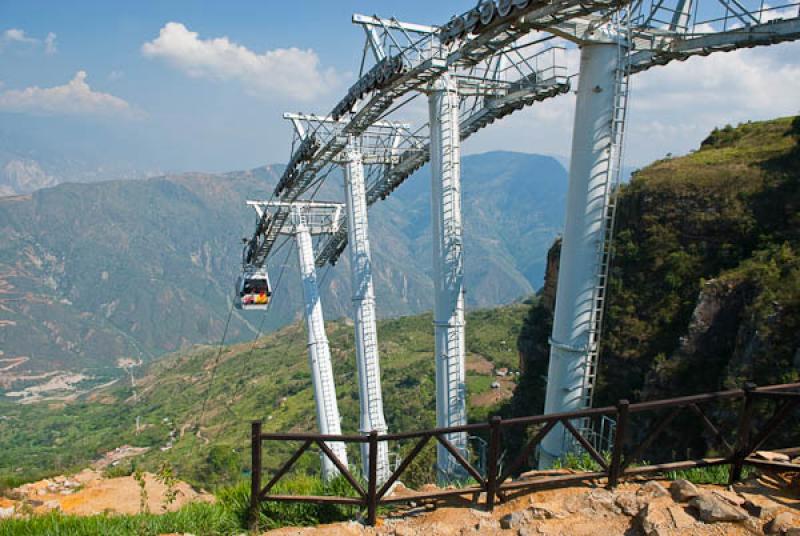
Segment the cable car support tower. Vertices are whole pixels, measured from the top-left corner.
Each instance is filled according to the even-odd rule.
[[[355,343],[359,388],[360,412],[359,431],[365,435],[374,430],[381,434],[387,434],[382,397],[375,299],[368,225],[365,174],[365,165],[376,171],[398,162],[400,151],[421,148],[422,140],[411,132],[409,124],[392,121],[376,121],[358,137],[341,131],[347,122],[317,115],[288,113],[283,116],[293,123],[297,143],[303,143],[311,132],[324,139],[340,138],[345,148],[332,159],[344,169],[344,191],[348,240],[350,244],[350,262]],[[382,483],[390,477],[388,446],[386,442],[379,442],[376,466],[377,480]],[[365,474],[369,474],[368,444],[362,442],[362,467]]]
[[[331,435],[341,435],[341,422],[337,402],[329,344],[325,329],[312,241],[312,235],[329,234],[337,230],[342,221],[343,209],[342,204],[298,201],[292,203],[248,201],[248,205],[253,207],[261,220],[267,213],[287,213],[289,225],[282,227],[281,234],[293,236],[297,247],[299,268],[302,280],[309,363],[316,407],[318,429],[320,434]],[[340,473],[331,459],[321,453],[322,476],[327,482]],[[328,446],[343,467],[347,467],[347,455],[344,442],[329,442]]]

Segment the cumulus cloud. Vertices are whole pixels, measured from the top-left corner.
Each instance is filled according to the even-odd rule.
[[[25,113],[35,115],[71,115],[116,117],[133,118],[140,117],[141,113],[136,111],[123,99],[107,93],[93,91],[86,81],[87,75],[85,71],[78,71],[72,80],[63,85],[47,88],[42,88],[34,86],[19,90],[8,90],[0,93],[0,112],[8,112]]]
[[[224,37],[209,39],[199,39],[198,33],[190,31],[183,23],[169,22],[161,29],[158,37],[142,45],[142,53],[148,57],[161,59],[192,77],[228,81],[236,81],[242,85],[246,92],[253,95],[268,96],[277,95],[307,101],[327,92],[333,86],[338,86],[338,76],[333,69],[321,70],[319,57],[314,51],[295,48],[279,48],[259,54]]]

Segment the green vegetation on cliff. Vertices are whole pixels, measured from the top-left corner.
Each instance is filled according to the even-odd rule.
[[[620,190],[609,295],[595,404],[604,406],[625,397],[632,400],[654,399],[740,386],[745,380],[763,384],[797,381],[800,376],[800,118],[785,118],[714,130],[695,153],[659,161],[641,170]],[[542,411],[552,317],[552,300],[542,299],[529,311],[518,345],[526,370],[507,413],[528,414]],[[548,271],[544,296],[554,295],[557,264]]]

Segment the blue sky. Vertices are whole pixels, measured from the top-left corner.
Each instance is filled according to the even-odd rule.
[[[280,116],[283,111],[328,112],[354,79],[363,45],[363,31],[349,22],[352,13],[380,14],[420,23],[439,24],[470,7],[471,1],[407,1],[401,2],[357,1],[313,2],[0,2],[0,128],[10,129],[24,142],[66,152],[97,153],[147,169],[225,171],[287,160],[290,128]],[[800,47],[792,44],[713,56],[653,70],[634,79],[627,155],[629,164],[640,165],[668,152],[681,153],[696,145],[713,126],[800,112]],[[564,155],[569,151],[573,99],[569,95],[529,109],[481,133],[465,145],[465,153],[503,149]],[[64,101],[81,90],[86,101]]]

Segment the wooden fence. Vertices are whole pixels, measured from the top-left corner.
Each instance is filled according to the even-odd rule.
[[[374,431],[368,435],[324,435],[312,433],[263,433],[261,420],[252,422],[251,520],[255,525],[260,501],[273,501],[325,503],[358,506],[366,510],[367,523],[374,526],[378,506],[402,502],[415,502],[453,497],[471,497],[474,504],[485,494],[485,508],[492,510],[497,501],[505,501],[512,495],[589,480],[607,479],[607,485],[613,488],[626,476],[650,474],[674,470],[727,464],[731,466],[730,477],[731,483],[739,479],[745,464],[763,469],[800,471],[800,465],[756,459],[751,456],[782,426],[800,404],[800,383],[758,387],[749,384],[746,388],[633,404],[623,399],[616,405],[573,412],[505,419],[494,417],[488,422],[413,432],[379,435]],[[425,447],[433,440],[447,449],[459,465],[476,482],[465,487],[405,495],[386,495]],[[269,493],[311,446],[317,446],[336,466],[355,492],[356,497],[283,495]],[[513,480],[513,476],[523,469],[542,439],[559,423],[580,449],[591,457],[600,470]],[[656,440],[668,430],[678,416],[687,412],[701,424],[713,449],[719,455],[654,464],[643,463],[643,457]],[[348,467],[343,466],[328,446],[327,442],[368,443],[370,472],[365,476],[366,490]],[[479,472],[447,438],[450,433],[488,433],[488,450],[485,473]],[[603,416],[616,420],[616,433],[610,455],[599,452],[577,429],[575,422],[596,419]],[[410,441],[413,445],[386,482],[380,483],[376,477],[377,444],[383,441]],[[299,442],[300,446],[262,487],[262,442]],[[704,406],[718,401],[727,401],[734,405],[738,422],[732,443],[727,440]],[[503,432],[511,427],[536,428],[530,437],[502,471],[499,463],[503,447]],[[629,440],[634,415],[660,413],[657,417],[650,414],[648,430],[638,429],[635,443]],[[762,399],[775,403],[770,416],[758,418],[754,404]],[[780,451],[788,453],[800,453],[800,441],[791,447]]]

